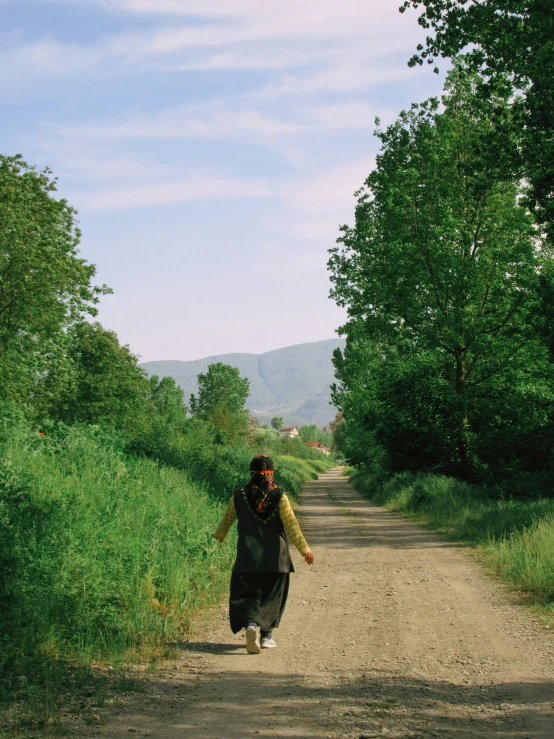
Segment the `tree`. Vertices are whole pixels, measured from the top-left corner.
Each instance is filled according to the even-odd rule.
[[[154,374],[148,381],[147,406],[142,422],[135,425],[129,446],[130,451],[136,452],[152,456],[170,465],[178,465],[182,463],[182,449],[184,438],[190,422],[187,418],[187,409],[184,403],[184,394],[182,388],[170,377],[160,378]]]
[[[19,156],[13,157],[0,156],[0,339],[4,348],[23,334],[27,336],[50,335],[61,327],[69,325],[84,313],[95,314],[99,296],[108,291],[104,288],[90,286],[95,273],[95,267],[77,256],[80,232],[76,225],[75,212],[64,199],[58,200],[52,196],[56,189],[55,180],[51,179],[49,170],[38,172],[26,164]]]
[[[271,427],[276,430],[281,430],[279,429],[283,427],[284,422],[283,417],[276,416],[271,419]]]
[[[437,57],[453,57],[466,48],[472,49],[467,58],[473,70],[482,70],[485,80],[481,92],[486,96],[498,79],[507,76],[522,98],[513,100],[512,111],[513,129],[521,143],[521,159],[514,172],[515,177],[525,176],[532,185],[532,199],[538,219],[546,225],[551,237],[554,233],[554,7],[551,0],[484,0],[470,3],[465,0],[406,0],[400,8],[402,13],[411,6],[424,9],[418,20],[421,26],[434,32],[434,36],[428,36],[425,49],[421,44],[410,62],[411,66],[425,63],[434,64]]]
[[[446,377],[452,393],[451,410],[460,462],[467,471],[471,466],[469,443],[471,422],[469,409],[471,392],[521,359],[523,346],[536,339],[525,319],[536,297],[539,261],[538,240],[531,218],[520,201],[521,190],[507,175],[502,162],[489,155],[488,143],[495,133],[491,118],[496,108],[509,105],[506,97],[484,102],[476,92],[477,81],[458,65],[449,75],[442,114],[435,99],[401,114],[397,122],[377,134],[383,144],[374,169],[359,194],[354,228],[343,227],[343,234],[329,261],[334,296],[338,304],[348,309],[349,321],[342,332],[359,337],[362,326],[374,352],[401,358],[432,353],[442,367],[437,377]]]
[[[309,424],[311,425],[306,425],[299,428],[299,435],[303,442],[310,442],[319,441],[319,437],[322,432],[318,429],[316,424]]]
[[[143,370],[138,367],[137,357],[131,353],[127,346],[121,346],[115,333],[104,329],[99,323],[79,322],[68,331],[68,353],[73,369],[65,394],[57,410],[58,417],[67,422],[103,423],[138,434],[145,429],[148,417],[152,412],[148,402],[151,395],[153,406],[161,408],[175,402],[163,397],[163,389],[148,380]],[[55,406],[51,412],[57,413]]]
[[[2,368],[0,375],[0,397],[31,403],[36,402],[38,386],[49,372],[45,362],[48,355],[60,371],[60,349],[64,344],[64,329],[81,319],[84,312],[94,316],[99,296],[110,291],[105,287],[95,287],[91,284],[96,268],[77,256],[80,233],[76,223],[76,213],[64,199],[55,199],[56,184],[48,169],[40,172],[27,165],[20,156],[0,156],[0,353]]]
[[[303,442],[319,442],[321,445],[329,447],[332,445],[333,439],[332,434],[317,427],[316,423],[315,424],[306,425],[299,428],[299,435]]]
[[[149,378],[149,396],[151,404],[158,418],[163,419],[164,423],[168,424],[175,428],[182,428],[186,423],[187,409],[184,403],[184,391],[176,382],[172,377],[164,377],[160,379],[158,376],[154,375]]]
[[[198,375],[198,396],[191,395],[190,406],[192,414],[204,420],[209,421],[226,434],[227,438],[231,444],[242,434],[247,433],[248,425],[248,412],[243,408],[249,394],[250,386],[248,379],[241,377],[238,369],[220,362],[209,365],[207,373]]]

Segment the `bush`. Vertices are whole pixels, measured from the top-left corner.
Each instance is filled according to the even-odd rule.
[[[219,550],[210,536],[224,508],[192,483],[182,471],[161,467],[151,460],[129,457],[119,449],[119,439],[93,427],[55,428],[49,436],[41,438],[37,432],[20,425],[3,434],[0,473],[0,561],[4,575],[0,595],[2,610],[2,669],[6,675],[50,656],[78,660],[121,653],[136,645],[159,644],[186,631],[195,609],[219,597],[226,585],[234,547]]]

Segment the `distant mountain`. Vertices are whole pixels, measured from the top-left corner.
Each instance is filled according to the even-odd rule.
[[[219,355],[192,361],[159,361],[147,362],[140,365],[149,375],[170,376],[183,388],[187,404],[191,394],[197,392],[197,374],[206,372],[209,365],[220,361],[238,368],[242,376],[249,378],[251,393],[246,404],[252,414],[259,418],[261,423],[266,423],[275,415],[283,416],[286,425],[301,425],[314,423],[322,427],[333,419],[336,409],[330,405],[330,386],[334,380],[334,369],[332,363],[332,352],[336,347],[344,348],[345,340],[337,338],[313,343],[302,344],[275,350],[258,355],[241,353]]]

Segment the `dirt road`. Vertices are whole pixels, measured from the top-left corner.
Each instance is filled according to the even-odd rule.
[[[134,735],[163,739],[244,739],[252,737],[390,737],[444,738],[493,737],[500,739],[554,739],[554,638],[505,595],[464,552],[397,516],[362,499],[335,470],[304,486],[299,516],[317,563],[309,569],[297,555],[289,603],[281,628],[274,633],[279,648],[256,655],[246,655],[242,638],[231,635],[224,610],[216,614],[210,627],[203,626],[180,658],[155,674],[144,693],[132,698],[128,704],[104,709],[98,726],[87,727],[86,733],[112,738]]]

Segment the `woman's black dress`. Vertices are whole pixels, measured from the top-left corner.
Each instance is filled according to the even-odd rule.
[[[232,633],[237,633],[250,622],[256,622],[264,632],[268,632],[279,625],[286,603],[289,589],[290,573],[294,571],[284,528],[279,515],[279,503],[284,491],[274,487],[269,496],[269,504],[262,513],[257,512],[252,506],[244,489],[237,489],[234,493],[234,503],[237,516],[238,530],[237,557],[232,571],[229,608]]]

